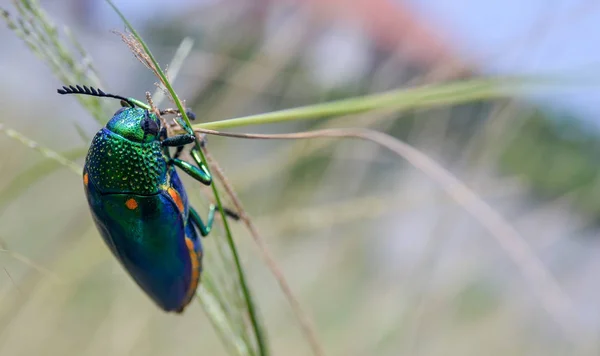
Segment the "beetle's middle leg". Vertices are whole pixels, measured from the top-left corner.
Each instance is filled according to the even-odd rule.
[[[193,134],[193,130],[189,129],[190,134],[179,135],[168,138],[162,140],[165,153],[169,160],[169,164],[172,164],[181,169],[196,180],[206,185],[212,184],[212,177],[207,167],[203,162],[198,148],[194,146],[190,151],[190,154],[197,166],[178,158],[183,150],[185,145],[194,141],[195,137],[189,142],[181,136],[186,137]],[[211,205],[208,218],[206,225],[202,223],[202,221],[197,213],[190,213],[191,216],[195,215],[198,219],[193,218],[203,235],[209,233],[214,219],[215,206]],[[232,219],[239,220],[240,216],[232,210],[224,207],[224,213]],[[171,146],[175,146],[177,149],[172,159],[168,149]],[[202,138],[201,147],[205,144],[204,134]],[[174,140],[166,141],[173,138]],[[166,136],[166,132],[163,134]]]
[[[202,161],[202,160],[201,156],[197,147],[193,147],[190,152],[191,157],[193,158],[198,167],[200,167],[204,172],[205,170],[208,174],[208,170],[207,168]],[[226,215],[235,220],[239,220],[240,216],[235,212],[233,210],[223,206],[223,210]],[[211,212],[209,212],[209,220],[211,215],[212,210],[215,206],[211,205]]]
[[[209,211],[206,223],[204,223],[197,211],[192,207],[190,206],[189,210],[190,214],[190,219],[197,228],[202,236],[205,237],[209,234],[212,228],[214,222],[215,216],[215,212],[217,211],[217,207],[212,203],[209,208]],[[235,220],[239,220],[239,216],[235,213],[229,209],[224,208],[224,212],[231,218]]]
[[[216,208],[215,204],[211,204],[210,206],[206,224],[205,224],[196,210],[192,207],[190,207],[189,212],[190,219],[199,231],[202,236],[205,237],[209,234],[213,226]]]
[[[210,205],[208,216],[206,223],[204,223],[197,211],[192,207],[189,208],[190,214],[190,219],[192,222],[198,229],[201,235],[205,237],[209,234],[212,228],[214,222],[215,216],[215,212],[217,211],[217,207],[213,204]],[[236,220],[239,220],[239,216],[230,210],[226,208],[224,208],[225,213],[230,217]]]

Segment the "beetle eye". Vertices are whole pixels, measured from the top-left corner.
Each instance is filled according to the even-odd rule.
[[[154,136],[158,134],[159,130],[159,127],[157,123],[153,120],[149,118],[146,118],[141,121],[141,125],[145,135],[150,135]]]

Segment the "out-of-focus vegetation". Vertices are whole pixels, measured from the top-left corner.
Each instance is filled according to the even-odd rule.
[[[457,106],[414,110],[408,113],[378,112],[320,121],[284,123],[247,128],[254,132],[273,133],[332,127],[370,127],[402,139],[438,160],[502,214],[514,225],[561,287],[573,312],[570,320],[555,320],[497,242],[428,178],[397,157],[368,142],[332,140],[296,141],[257,141],[209,137],[207,142],[273,251],[287,279],[312,319],[327,355],[533,355],[597,354],[600,290],[594,282],[599,260],[597,239],[584,239],[595,234],[600,204],[596,197],[598,135],[575,118],[556,116],[522,101],[496,100]],[[0,236],[9,250],[29,258],[25,261],[3,252],[0,257],[5,274],[0,277],[0,355],[106,355],[223,354],[241,352],[229,341],[221,342],[204,313],[195,304],[182,316],[165,315],[150,303],[108,253],[91,222],[78,177],[19,142],[8,138],[0,139],[2,174],[0,178]],[[265,0],[241,4],[223,0],[212,5],[187,4],[167,15],[134,19],[162,65],[169,62],[182,39],[188,35],[196,42],[174,83],[179,94],[204,122],[311,104],[448,79],[465,75],[445,62],[426,61],[378,41],[346,21],[326,21],[299,7]],[[7,103],[1,122],[80,164],[98,123],[67,99],[53,94],[56,87],[65,84],[29,68],[14,68],[20,73],[32,72],[39,76],[8,83],[3,93]],[[311,353],[283,296],[241,223],[233,231],[275,355],[306,355]],[[70,23],[109,91],[141,98],[157,79],[134,59],[117,37],[97,21],[95,28]],[[205,239],[207,258],[205,268],[218,282],[233,283],[220,267],[223,233]],[[9,30],[0,34],[27,66],[41,66],[24,58],[33,57]],[[205,208],[210,194],[186,179],[194,204]],[[70,3],[44,4],[55,17],[69,23]],[[80,7],[77,18],[93,18],[93,12]],[[26,95],[33,83],[44,91]]]

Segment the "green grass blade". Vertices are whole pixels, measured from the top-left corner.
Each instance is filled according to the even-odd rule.
[[[378,110],[401,111],[447,105],[454,105],[477,101],[506,97],[532,89],[546,88],[552,85],[564,84],[563,80],[544,77],[494,77],[490,78],[480,78],[434,85],[427,85],[415,88],[394,90],[381,93],[346,99],[289,109],[219,121],[196,124],[194,128],[210,129],[217,130],[244,126],[314,119],[318,119],[355,114]]]

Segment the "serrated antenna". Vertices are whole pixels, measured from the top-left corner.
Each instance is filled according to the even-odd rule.
[[[71,86],[63,86],[62,89],[57,89],[57,93],[64,95],[69,94],[78,94],[94,96],[99,97],[107,97],[121,100],[126,102],[132,107],[137,106],[130,99],[125,97],[113,94],[103,92],[102,90],[91,87],[77,85],[75,86],[69,85]]]

